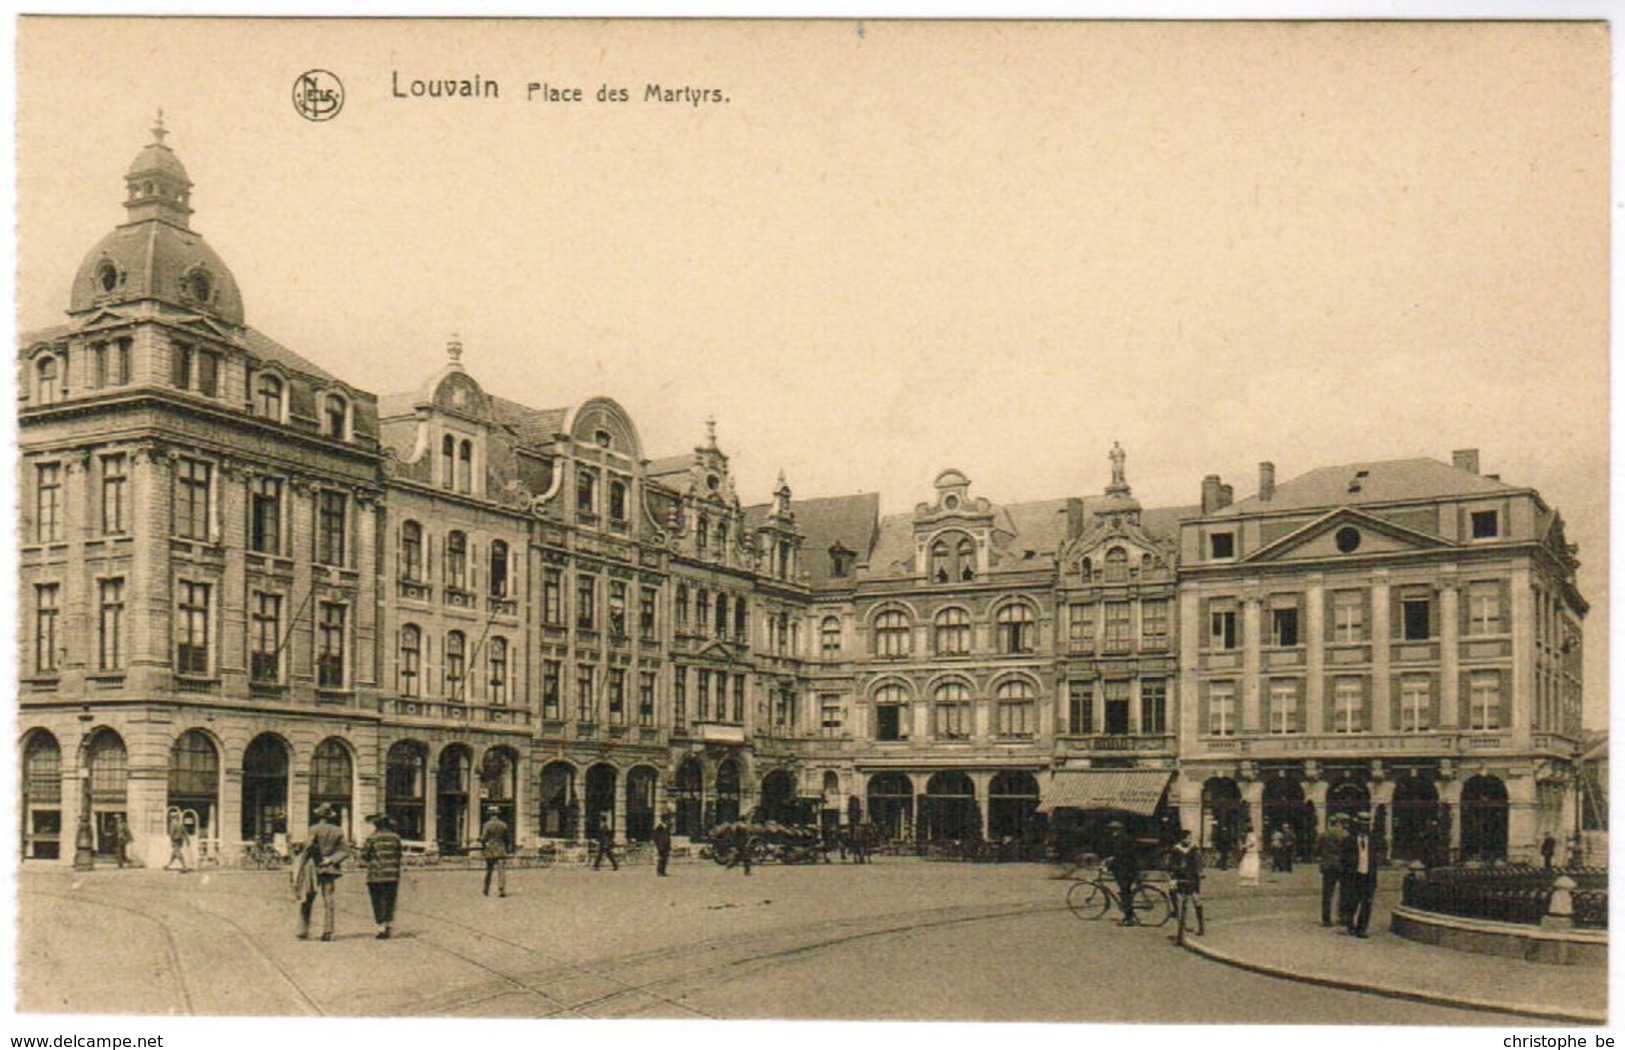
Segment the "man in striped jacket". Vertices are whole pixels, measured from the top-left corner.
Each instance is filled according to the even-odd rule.
[[[375,922],[379,928],[376,938],[385,940],[391,936],[402,866],[402,841],[393,830],[389,818],[383,814],[375,814],[367,818],[375,828],[362,847],[362,858],[367,867],[367,886],[371,900]]]

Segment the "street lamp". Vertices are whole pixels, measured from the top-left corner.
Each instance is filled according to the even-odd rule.
[[[92,829],[91,806],[90,771],[88,767],[82,764],[79,770],[79,777],[81,788],[81,795],[76,837],[76,846],[73,866],[74,870],[85,871],[94,869],[94,841]]]

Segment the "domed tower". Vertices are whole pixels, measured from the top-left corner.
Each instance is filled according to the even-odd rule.
[[[234,276],[210,246],[189,227],[191,182],[180,160],[164,141],[167,134],[160,116],[152,128],[153,139],[140,150],[125,175],[127,219],[92,248],[81,263],[72,288],[68,313],[78,321],[104,308],[151,302],[161,311],[203,315],[237,328],[244,324],[243,301]]]

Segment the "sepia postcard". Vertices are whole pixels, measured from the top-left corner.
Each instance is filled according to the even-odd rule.
[[[16,20],[16,184],[15,639],[10,883],[13,1046],[287,1045],[329,1018],[337,1037],[861,1040],[1115,1037],[1097,1025],[1218,1026],[1203,1038],[1428,1039],[1455,1028],[1554,1047],[1557,1030],[1599,1036],[1608,1020],[1610,29],[1608,22],[146,17],[27,15]],[[761,1025],[770,1022],[1037,1022],[1067,1027]]]

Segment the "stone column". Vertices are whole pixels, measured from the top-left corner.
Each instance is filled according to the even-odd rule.
[[[1508,795],[1508,823],[1507,854],[1510,861],[1538,861],[1539,821],[1538,789],[1532,765],[1510,769],[1504,779]]]
[[[1264,830],[1262,805],[1264,784],[1262,780],[1254,778],[1242,781],[1241,788],[1242,796],[1247,808],[1251,828],[1257,833],[1261,844],[1263,844]]]
[[[1259,733],[1263,727],[1260,674],[1261,664],[1262,598],[1255,587],[1250,584],[1241,601],[1243,646],[1242,721],[1241,730],[1243,734]]]
[[[1459,775],[1441,770],[1441,774],[1436,785],[1440,803],[1447,806],[1450,815],[1448,841],[1449,858],[1453,861],[1459,857],[1462,843],[1462,829],[1461,798],[1464,779]]]
[[[1305,610],[1303,639],[1306,643],[1305,686],[1306,719],[1305,724],[1306,734],[1313,735],[1324,733],[1326,701],[1325,692],[1325,590],[1320,573],[1309,576],[1309,584],[1305,599],[1307,606]]]
[[[1459,722],[1459,700],[1460,614],[1461,584],[1453,575],[1440,582],[1440,687],[1438,728],[1443,729],[1455,728]]]

